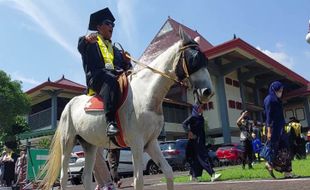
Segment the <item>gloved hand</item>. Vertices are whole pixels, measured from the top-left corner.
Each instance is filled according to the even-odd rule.
[[[126,51],[122,51],[123,60],[127,63],[130,63],[131,59],[129,58],[130,54]]]

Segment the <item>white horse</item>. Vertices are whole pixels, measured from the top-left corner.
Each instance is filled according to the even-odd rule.
[[[120,120],[123,130],[125,143],[131,148],[133,156],[134,176],[134,188],[137,190],[143,190],[143,152],[146,151],[164,174],[167,180],[167,190],[173,190],[173,170],[163,156],[157,139],[161,131],[164,121],[162,105],[163,100],[170,88],[176,82],[170,78],[180,80],[187,79],[196,92],[195,95],[200,102],[206,102],[213,94],[213,88],[209,73],[206,66],[207,60],[203,54],[199,49],[197,44],[185,34],[180,32],[182,39],[169,48],[154,60],[149,66],[163,73],[159,74],[149,69],[142,69],[134,73],[130,78],[128,94],[127,98],[119,110]],[[62,189],[66,189],[66,185],[68,178],[68,163],[72,149],[78,139],[81,143],[85,152],[84,182],[85,189],[90,190],[91,188],[92,175],[97,147],[111,148],[111,144],[109,139],[106,135],[106,124],[103,112],[85,112],[84,107],[90,97],[85,95],[81,95],[72,99],[66,106],[62,113],[60,121],[52,143],[48,161],[45,167],[46,174],[42,183],[45,190],[49,189],[56,180],[60,172],[60,181]]]

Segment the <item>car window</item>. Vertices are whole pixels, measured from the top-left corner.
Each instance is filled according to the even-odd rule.
[[[75,147],[74,145],[72,152],[78,152],[83,151],[83,149],[81,145],[76,145]]]
[[[177,141],[177,142],[176,145],[177,143],[177,148],[180,149],[185,149],[188,141],[186,140],[180,140],[182,141]]]
[[[176,147],[176,143],[174,142],[170,142],[168,143],[162,143],[160,146],[161,150],[169,150],[177,148]]]
[[[70,157],[69,162],[70,163],[75,163],[78,158],[79,157],[77,157],[73,156],[75,157]]]

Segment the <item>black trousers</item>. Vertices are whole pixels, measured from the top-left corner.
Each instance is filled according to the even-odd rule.
[[[119,83],[118,83],[117,79],[117,75],[113,74],[112,71],[104,70],[104,69],[97,73],[97,74],[93,81],[94,81],[92,87],[97,94],[104,100],[105,106],[105,114],[107,123],[111,122],[115,122],[116,107],[117,107],[120,97]]]
[[[120,155],[120,149],[110,149],[108,152],[108,160],[110,168],[110,172],[113,180],[116,184],[120,179],[120,178],[118,174],[118,173],[117,169],[118,170]]]
[[[245,166],[247,161],[249,167],[252,167],[253,155],[252,141],[247,139],[248,140],[242,141],[241,140],[241,145],[242,145],[244,150],[242,160],[242,164],[244,168]]]

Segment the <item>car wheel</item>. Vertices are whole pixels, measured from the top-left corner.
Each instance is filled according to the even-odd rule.
[[[71,178],[71,180],[70,180],[72,185],[77,185],[81,184],[81,180],[79,178],[73,177],[75,178]]]
[[[186,171],[190,170],[190,164],[187,162],[184,163],[184,169],[183,167],[184,171]]]
[[[147,174],[151,175],[158,174],[159,173],[159,169],[157,165],[152,161],[148,161],[150,162],[147,164]]]
[[[220,165],[220,161],[216,158],[214,159],[213,160],[213,166],[215,167],[219,167]]]

